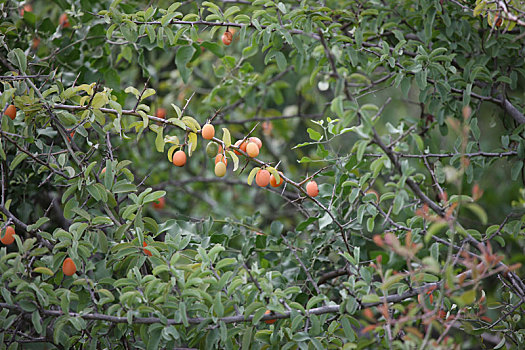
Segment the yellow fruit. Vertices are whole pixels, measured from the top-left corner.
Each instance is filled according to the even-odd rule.
[[[225,176],[226,172],[226,164],[222,162],[217,162],[215,166],[215,175],[219,177],[221,177]]]
[[[319,192],[317,183],[313,180],[309,182],[308,183],[306,186],[306,190],[308,195],[312,197],[316,197],[317,196]]]
[[[252,142],[249,142],[246,147],[246,152],[248,155],[249,156],[253,158],[253,157],[257,157],[259,153],[259,148],[256,143]]]
[[[209,124],[205,124],[202,129],[201,133],[203,138],[207,140],[209,140],[213,138],[215,134],[215,130],[213,125]]]
[[[186,161],[186,154],[181,150],[180,150],[176,152],[175,153],[172,160],[174,165],[181,167],[185,165]]]
[[[270,182],[270,174],[267,170],[263,169],[261,170],[259,170],[256,175],[256,182],[258,186],[262,187],[266,187]]]

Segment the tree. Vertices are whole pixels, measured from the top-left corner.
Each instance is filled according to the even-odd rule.
[[[330,348],[519,348],[525,341],[523,314],[524,206],[524,45],[525,9],[520,1],[400,1],[184,1],[23,1],[3,0],[0,42],[2,122],[0,148],[2,243],[0,250],[0,343],[9,348],[233,348],[325,349]],[[266,186],[268,174],[285,183],[279,187]],[[200,129],[207,123],[214,125],[214,137],[208,127],[203,140]]]

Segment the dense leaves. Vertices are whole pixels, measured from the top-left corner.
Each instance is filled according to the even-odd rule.
[[[522,316],[525,285],[522,281],[524,202],[523,160],[525,156],[523,86],[525,71],[523,58],[524,8],[520,2],[404,1],[189,1],[28,1],[0,0],[1,112],[14,103],[16,115],[2,113],[0,151],[2,235],[9,226],[17,233],[0,246],[0,343],[9,348],[124,348],[332,349],[393,348],[519,348],[525,341]],[[200,135],[206,122],[215,126],[215,134]],[[274,188],[270,176],[285,183]]]

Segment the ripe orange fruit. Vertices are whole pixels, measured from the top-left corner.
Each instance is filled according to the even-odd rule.
[[[181,167],[185,165],[186,161],[186,154],[181,149],[173,154],[173,158],[172,160],[173,164],[179,167]]]
[[[15,232],[14,228],[12,226],[8,226],[5,230],[5,234],[4,235],[0,240],[4,245],[8,245],[12,244],[15,240],[14,236]]]
[[[222,162],[217,162],[215,166],[215,175],[219,177],[221,177],[225,176],[226,172],[226,164]]]
[[[103,176],[106,172],[106,167],[104,167],[100,172],[100,176]]]
[[[257,137],[250,137],[249,140],[249,142],[253,142],[257,145],[260,150],[262,146],[262,141]]]
[[[161,107],[162,108],[158,108],[156,112],[156,117],[161,119],[165,119],[167,114],[166,109]]]
[[[209,140],[213,138],[215,134],[215,131],[214,126],[208,123],[204,125],[201,132],[203,138],[207,140]]]
[[[267,324],[272,324],[276,322],[278,320],[274,319],[271,319],[263,321]],[[271,311],[270,310],[266,310],[265,315],[271,314]]]
[[[227,158],[222,154],[217,154],[217,156],[215,158],[215,164],[219,163],[217,162],[223,162],[227,167]]]
[[[145,249],[143,248],[144,253],[149,256],[152,256],[151,250],[150,252],[148,249]],[[143,247],[147,247],[147,246],[146,242],[143,242]]]
[[[222,36],[222,42],[227,46],[231,44],[233,38],[233,34],[229,31],[227,30]]]
[[[64,260],[62,268],[64,275],[68,276],[72,276],[76,271],[77,269],[74,261],[70,258],[69,257]]]
[[[269,136],[271,135],[273,129],[273,125],[271,121],[266,121],[262,123],[262,127],[264,135]]]
[[[70,26],[69,20],[67,15],[68,14],[64,13],[60,15],[59,19],[59,23],[62,28],[69,28]]]
[[[243,140],[238,140],[235,144],[235,146],[239,147],[243,152],[246,152],[247,141],[243,142],[241,141]],[[236,150],[234,150],[234,153],[238,155],[241,155],[241,153]],[[240,143],[242,142],[242,144]]]
[[[15,106],[11,104],[6,109],[4,113],[6,115],[12,120],[14,120],[16,116],[16,108]]]
[[[503,19],[498,15],[500,14],[495,14],[494,18],[494,22],[497,27],[500,27],[502,25]]]
[[[165,206],[165,199],[166,198],[162,197],[153,202],[152,203],[153,208],[160,210],[164,208]]]
[[[259,148],[256,143],[250,141],[247,145],[246,148],[246,153],[247,153],[249,157],[257,157],[259,154]]]
[[[306,186],[306,190],[308,195],[312,197],[316,197],[317,196],[319,192],[317,183],[316,182],[312,180],[313,181],[308,182]]]
[[[37,49],[41,40],[39,39],[41,38],[36,37],[34,39],[33,37],[32,45],[32,49],[35,50]]]
[[[270,174],[268,170],[262,169],[263,170],[259,170],[256,175],[256,182],[258,186],[262,187],[266,187],[270,182]]]
[[[25,12],[32,12],[33,10],[33,8],[31,4],[27,4],[25,5],[19,10],[20,16],[23,16]]]
[[[273,174],[270,177],[270,185],[273,187],[278,187],[282,185],[284,181],[282,178],[283,177],[280,177],[280,181],[281,182],[277,183],[277,179],[275,178]],[[282,173],[278,173],[281,175],[282,175]]]

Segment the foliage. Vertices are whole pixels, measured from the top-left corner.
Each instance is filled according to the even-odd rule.
[[[26,1],[0,0],[1,109],[13,103],[18,111],[14,120],[2,115],[0,150],[2,237],[7,226],[16,228],[15,243],[0,247],[0,342],[9,349],[22,348],[135,348],[352,349],[375,348],[517,348],[525,342],[523,307],[524,214],[523,163],[525,156],[523,101],[525,10],[520,2],[410,0],[400,1],[191,1],[187,2],[82,0]],[[286,183],[281,187],[258,187],[253,180],[262,167]],[[256,136],[262,139],[261,153],[252,159],[234,142]],[[228,161],[226,177],[214,176],[215,143]],[[201,127],[209,121],[215,126],[215,137],[208,142],[201,137]],[[78,268],[72,277],[63,276],[62,263],[69,256]],[[184,168],[172,165],[173,152],[181,150],[188,155]],[[306,184],[315,178],[320,195],[309,197]]]

